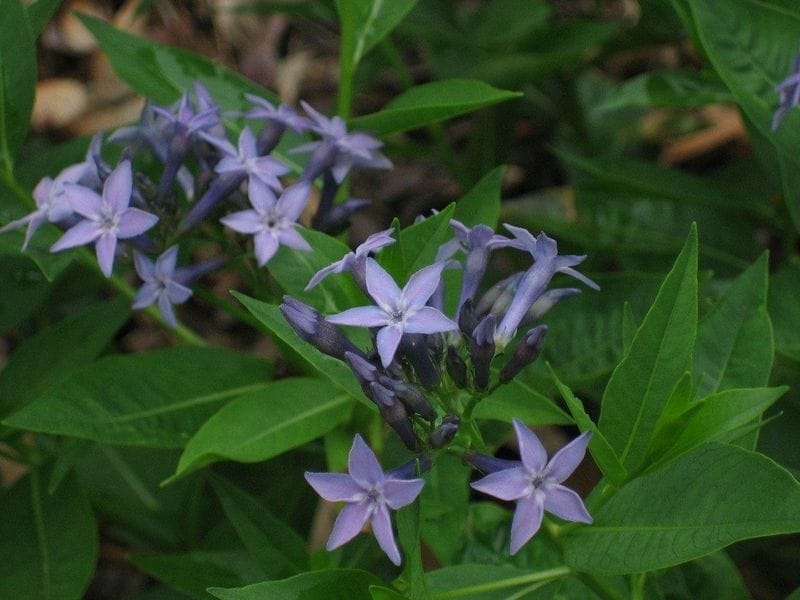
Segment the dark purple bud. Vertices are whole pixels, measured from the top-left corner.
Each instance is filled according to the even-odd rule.
[[[232,193],[237,190],[246,178],[247,174],[243,172],[232,172],[228,173],[223,173],[214,179],[209,187],[203,195],[194,205],[189,211],[178,226],[178,231],[181,233],[186,231],[200,223],[218,204]]]
[[[487,455],[469,451],[463,455],[464,460],[469,464],[478,470],[487,474],[519,467],[523,464],[517,461],[502,459]]]
[[[443,418],[441,425],[434,430],[429,439],[430,445],[434,448],[441,448],[449,444],[454,438],[460,426],[460,418],[456,415],[448,415]]]
[[[536,360],[540,354],[548,328],[546,325],[540,325],[528,331],[524,338],[520,340],[516,348],[512,357],[502,369],[499,376],[500,382],[505,383],[514,378],[522,369]]]
[[[201,262],[195,265],[188,265],[175,270],[174,280],[182,285],[189,286],[200,278],[223,267],[228,262],[227,258],[218,257],[210,260]]]
[[[320,198],[317,210],[312,220],[312,225],[315,229],[322,230],[322,226],[327,222],[334,205],[334,201],[340,187],[340,183],[336,181],[330,171],[326,170],[323,174],[323,183],[320,195]]]
[[[445,362],[448,373],[450,377],[457,386],[462,389],[466,389],[468,386],[467,373],[467,368],[466,364],[454,346],[449,346],[448,348]]]
[[[459,328],[464,335],[471,338],[473,332],[479,321],[478,313],[477,315],[472,301],[468,300],[462,306],[458,315],[458,322]]]
[[[422,455],[417,458],[411,460],[386,473],[387,478],[408,479],[414,478],[430,469],[433,463],[429,457],[424,455]]]
[[[315,223],[315,227],[320,231],[333,235],[340,233],[349,225],[351,216],[356,212],[362,209],[371,203],[367,200],[351,198],[344,202],[333,206],[324,218]]]
[[[426,344],[424,334],[404,334],[400,343],[400,353],[411,365],[417,377],[422,385],[427,388],[432,388],[437,386],[441,380],[441,376],[436,366],[432,360]]]
[[[358,355],[364,355],[361,351],[341,333],[337,326],[327,321],[321,314],[311,307],[289,296],[284,296],[284,302],[279,308],[288,322],[302,339],[310,343],[323,353],[345,361],[345,353],[350,353]]]
[[[345,352],[345,360],[352,370],[365,394],[369,397],[372,392],[369,387],[371,383],[377,381],[379,373],[377,367],[367,359],[357,354],[349,352]]]
[[[431,421],[435,419],[436,414],[427,399],[417,387],[398,380],[392,379],[386,376],[379,376],[379,383],[392,391],[400,400],[408,410],[423,417],[427,420]]]
[[[490,365],[495,352],[495,346],[493,338],[495,326],[495,319],[491,314],[482,319],[469,338],[469,342],[470,354],[473,366],[475,387],[480,390],[484,390],[488,387],[490,374]]]
[[[403,404],[399,402],[395,394],[390,390],[376,382],[369,384],[370,393],[369,396],[375,401],[384,420],[392,427],[409,450],[416,452],[419,446],[419,442],[414,431],[406,410]]]
[[[316,146],[304,170],[299,177],[301,181],[313,182],[318,177],[327,171],[329,172],[335,162],[337,152],[335,144],[329,141],[323,141]]]

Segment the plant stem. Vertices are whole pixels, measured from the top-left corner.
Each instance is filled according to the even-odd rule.
[[[447,591],[432,596],[433,600],[444,600],[499,590],[514,587],[542,582],[547,582],[563,578],[573,573],[569,567],[562,566],[526,575],[501,580]]]

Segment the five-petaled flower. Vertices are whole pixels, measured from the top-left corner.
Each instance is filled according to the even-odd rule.
[[[249,199],[253,209],[233,213],[221,219],[222,223],[236,231],[248,234],[254,234],[255,255],[259,266],[264,266],[273,256],[281,244],[299,250],[311,250],[310,246],[295,229],[297,219],[302,212],[310,192],[310,184],[301,182],[289,187],[278,198],[269,185],[257,178],[251,178],[248,190]]]
[[[587,523],[593,522],[579,495],[561,484],[569,477],[583,459],[591,434],[587,431],[559,450],[548,462],[546,451],[535,434],[520,421],[514,418],[513,422],[520,450],[521,461],[514,466],[494,472],[470,485],[475,489],[502,500],[516,500],[517,504],[511,528],[510,553],[515,554],[540,528],[545,510],[565,520]]]
[[[287,174],[291,169],[281,161],[270,156],[259,156],[254,135],[249,127],[245,127],[240,134],[238,141],[238,150],[226,139],[221,139],[214,136],[201,133],[202,137],[220,149],[226,155],[215,165],[215,171],[221,174],[225,173],[249,176],[250,183],[256,177],[273,189],[280,190],[282,186],[279,177]]]
[[[329,275],[335,273],[340,273],[345,270],[351,270],[358,280],[359,276],[363,279],[366,266],[366,260],[369,254],[395,242],[391,234],[394,230],[390,228],[370,235],[365,241],[356,248],[354,252],[349,252],[339,260],[325,267],[317,272],[310,280],[305,289],[307,291],[313,288]]]
[[[85,218],[70,228],[50,249],[54,252],[94,242],[98,262],[101,270],[107,278],[111,275],[117,242],[118,239],[126,239],[138,236],[154,226],[158,220],[156,216],[136,208],[128,208],[133,190],[132,181],[132,171],[130,161],[124,160],[110,173],[103,186],[102,196],[87,187],[72,183],[64,183],[64,194],[72,210]]]
[[[327,550],[336,549],[356,536],[369,520],[379,545],[393,563],[399,565],[402,559],[394,538],[389,510],[396,510],[413,502],[421,492],[425,481],[419,478],[411,479],[398,476],[392,472],[384,473],[375,455],[360,436],[356,435],[348,457],[348,474],[305,472],[305,479],[321,497],[328,501],[347,503],[337,518],[327,544]]]
[[[378,305],[353,308],[327,318],[330,323],[363,327],[381,327],[377,334],[377,348],[383,366],[387,367],[392,361],[403,334],[408,333],[430,334],[458,329],[458,325],[438,310],[425,304],[437,288],[444,266],[444,262],[438,262],[422,269],[413,275],[402,290],[397,285],[390,275],[373,259],[368,258],[366,265],[366,289]]]
[[[175,245],[168,249],[158,257],[155,263],[138,252],[134,252],[134,263],[136,271],[144,283],[137,293],[132,306],[135,309],[141,309],[156,303],[165,321],[173,328],[177,326],[177,322],[172,305],[186,302],[192,294],[192,290],[179,281],[180,273],[176,271],[176,266],[179,246]]]

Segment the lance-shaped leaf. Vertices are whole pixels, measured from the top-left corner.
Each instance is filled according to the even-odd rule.
[[[567,564],[579,570],[597,573],[624,574],[655,570],[679,564],[714,552],[739,540],[800,531],[800,484],[788,472],[765,456],[739,447],[712,443],[699,447],[658,470],[633,480],[622,488],[596,513],[594,525],[576,530],[564,538]]]
[[[655,301],[638,330],[627,354],[613,372],[603,396],[599,427],[628,470],[633,471],[640,465],[659,418],[676,383],[690,367],[697,326],[697,230],[693,227],[685,246],[661,287]]]
[[[262,600],[266,598],[273,598],[283,600],[306,600],[319,597],[328,600],[371,600],[369,588],[384,583],[369,572],[353,569],[324,569],[304,573],[287,579],[275,581],[267,581],[243,587],[227,589],[221,588],[209,588],[208,592],[214,597],[223,600]]]

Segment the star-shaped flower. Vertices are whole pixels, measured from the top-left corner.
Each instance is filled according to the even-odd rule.
[[[335,273],[340,273],[346,270],[355,271],[359,270],[363,272],[366,266],[366,260],[369,254],[395,242],[392,236],[393,229],[391,228],[371,235],[352,252],[347,253],[339,260],[318,271],[311,279],[305,289],[307,291],[314,287],[329,275]]]
[[[301,182],[287,188],[278,198],[269,185],[257,178],[252,178],[248,190],[248,196],[253,209],[233,213],[221,219],[222,223],[236,231],[248,234],[254,234],[255,254],[259,266],[265,265],[273,256],[281,244],[299,250],[311,250],[310,246],[295,229],[297,219],[303,211],[310,191],[310,183]]]
[[[94,242],[98,262],[103,273],[108,278],[111,274],[118,239],[126,239],[138,236],[154,226],[158,220],[156,216],[136,208],[129,208],[133,188],[132,183],[132,170],[130,162],[126,160],[120,163],[109,175],[103,186],[102,196],[87,187],[72,183],[64,183],[64,194],[73,211],[78,213],[85,218],[73,226],[63,234],[50,249],[54,252]]]
[[[227,173],[232,174],[247,175],[252,183],[253,178],[257,178],[278,191],[282,187],[278,177],[287,174],[291,169],[280,160],[267,156],[259,156],[255,137],[249,127],[245,127],[240,134],[238,142],[238,149],[225,139],[209,135],[201,132],[201,136],[221,150],[225,155],[217,164],[214,170],[219,174]]]
[[[321,497],[328,501],[347,503],[337,518],[327,544],[327,550],[334,550],[354,538],[369,520],[380,547],[394,564],[401,565],[401,556],[395,541],[389,510],[396,510],[413,502],[421,492],[425,480],[403,478],[392,472],[384,473],[375,455],[360,436],[356,435],[348,457],[348,474],[305,472],[305,479]]]
[[[579,495],[561,484],[567,479],[583,460],[591,434],[587,431],[562,448],[548,462],[546,451],[535,434],[520,421],[514,418],[513,422],[520,450],[521,461],[514,466],[494,472],[471,484],[474,489],[505,501],[517,500],[511,531],[510,554],[515,554],[540,528],[545,510],[565,520],[589,523],[593,522]]]
[[[279,104],[277,107],[265,99],[252,94],[245,94],[245,98],[255,106],[244,115],[249,119],[262,119],[268,122],[277,123],[298,133],[305,131],[310,125],[309,121],[303,117],[299,116],[292,108],[284,104]]]
[[[368,258],[366,265],[366,287],[369,294],[376,302],[377,306],[357,307],[329,317],[328,321],[332,323],[362,327],[381,327],[377,335],[377,348],[383,366],[387,367],[392,361],[403,334],[408,333],[428,334],[459,329],[458,325],[438,310],[426,305],[427,300],[432,296],[438,285],[445,263],[439,262],[424,268],[413,275],[402,290],[397,285],[390,275],[373,259]]]
[[[173,328],[177,326],[177,322],[172,305],[186,302],[192,294],[192,290],[180,282],[180,269],[176,270],[178,251],[178,246],[174,245],[159,256],[155,263],[138,252],[134,252],[134,265],[137,272],[144,284],[137,293],[132,306],[135,309],[141,309],[156,303],[165,321]]]

